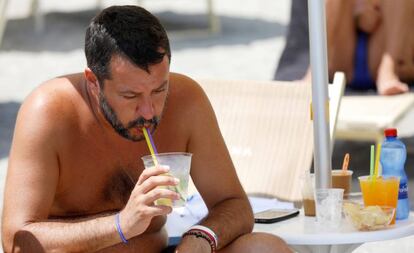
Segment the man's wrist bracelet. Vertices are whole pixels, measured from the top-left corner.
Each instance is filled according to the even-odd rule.
[[[216,246],[213,240],[206,234],[201,231],[194,230],[190,230],[186,232],[185,232],[182,237],[184,237],[192,235],[197,237],[195,238],[202,238],[206,240],[209,243],[211,250],[212,253],[215,253],[216,249]]]
[[[196,230],[201,231],[205,233],[213,240],[216,247],[217,249],[218,245],[218,238],[216,234],[209,228],[205,226],[201,225],[195,225],[191,227],[190,230]]]
[[[120,223],[119,213],[118,212],[115,216],[115,223],[117,231],[123,243],[127,244],[128,242],[128,241],[125,237],[123,233],[121,228]]]
[[[216,234],[209,228],[205,226],[199,225],[193,225],[185,234],[184,232],[183,237],[190,235],[193,235],[197,237],[198,238],[200,237],[208,241],[209,244],[211,248],[212,252],[214,252],[217,250],[218,244],[218,239]]]

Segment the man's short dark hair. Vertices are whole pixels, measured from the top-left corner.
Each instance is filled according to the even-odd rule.
[[[85,42],[85,53],[88,67],[92,70],[97,77],[102,88],[104,79],[111,79],[111,74],[109,68],[110,61],[113,55],[118,55],[128,60],[140,68],[149,72],[149,66],[155,64],[160,63],[166,54],[171,60],[170,47],[168,37],[162,25],[156,17],[146,10],[137,6],[128,5],[124,6],[112,6],[105,9],[93,18],[86,31]]]

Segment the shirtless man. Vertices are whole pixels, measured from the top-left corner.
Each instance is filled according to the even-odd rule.
[[[178,199],[178,194],[156,186],[176,185],[174,178],[163,175],[167,169],[160,167],[144,170],[140,157],[149,154],[141,128],[146,126],[152,133],[159,152],[183,151],[193,153],[191,175],[209,210],[209,214],[199,223],[212,230],[218,237],[218,252],[291,252],[285,243],[276,236],[262,233],[251,233],[253,225],[253,214],[247,198],[239,182],[210,104],[205,94],[197,83],[185,76],[169,72],[171,54],[167,35],[158,20],[144,9],[134,6],[114,6],[104,10],[93,19],[86,32],[85,51],[88,66],[83,73],[72,74],[47,81],[30,94],[21,107],[18,115],[10,154],[2,222],[3,248],[7,252],[163,252],[167,245],[167,236],[164,226],[167,214],[172,211],[171,207],[153,204],[157,198]],[[175,252],[213,252],[208,239],[191,235],[183,237]],[[124,244],[115,223],[117,214],[119,218],[119,229],[128,242]]]

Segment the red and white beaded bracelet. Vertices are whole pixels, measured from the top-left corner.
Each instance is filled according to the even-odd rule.
[[[188,236],[189,235],[193,235],[197,237],[198,238],[200,237],[208,241],[210,245],[211,249],[213,253],[216,251],[218,244],[218,239],[216,234],[209,228],[205,226],[199,225],[194,225],[196,226],[192,226],[188,231],[184,233],[182,237]]]

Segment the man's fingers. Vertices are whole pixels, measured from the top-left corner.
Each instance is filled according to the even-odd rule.
[[[144,201],[147,205],[150,205],[159,199],[164,198],[172,200],[176,200],[180,199],[180,195],[172,190],[160,188],[156,188],[146,194]]]
[[[159,186],[175,186],[179,183],[178,179],[175,178],[171,176],[152,176],[142,183],[139,188],[139,193],[144,194],[150,191]]]
[[[155,205],[148,207],[148,211],[153,218],[155,216],[166,215],[172,212],[172,207],[163,205]]]
[[[153,176],[161,175],[162,174],[168,173],[169,169],[169,166],[155,166],[157,167],[153,167],[146,169],[144,169],[142,173],[138,179],[137,184],[139,185],[143,183],[144,181]]]

